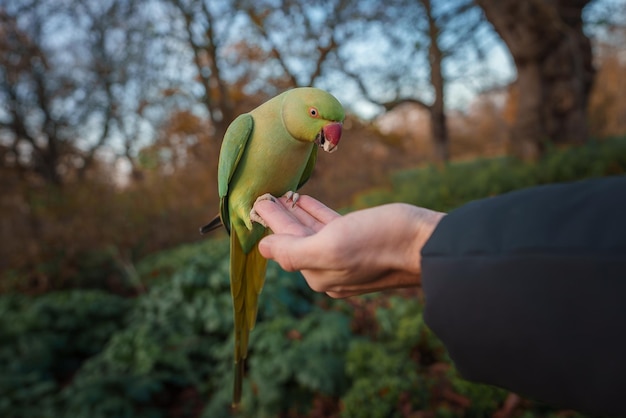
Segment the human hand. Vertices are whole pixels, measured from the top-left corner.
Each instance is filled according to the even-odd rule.
[[[402,203],[395,203],[358,211],[342,216],[310,196],[302,195],[295,206],[284,197],[274,201],[260,200],[253,207],[275,233],[262,239],[259,244],[259,250],[264,257],[274,259],[287,271],[300,270],[313,290],[327,293],[330,297],[339,298],[389,289],[418,286],[421,278],[421,250],[439,222],[445,214]]]

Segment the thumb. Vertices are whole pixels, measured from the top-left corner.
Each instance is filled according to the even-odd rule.
[[[263,257],[274,260],[279,263],[282,268],[287,271],[292,271],[301,270],[304,268],[303,264],[304,258],[301,257],[302,251],[302,242],[307,238],[284,234],[273,234],[264,238],[259,242],[258,247],[260,252]]]
[[[275,243],[274,245],[276,235],[272,234],[263,238],[259,241],[258,246],[259,251],[264,258],[270,259],[274,259],[272,251],[273,247],[274,249]]]

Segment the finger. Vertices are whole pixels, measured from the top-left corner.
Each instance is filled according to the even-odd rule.
[[[310,196],[306,195],[301,195],[297,206],[301,208],[322,223],[325,224],[329,223],[332,220],[341,216],[335,211],[331,209],[319,201]]]
[[[356,292],[358,291],[352,292],[339,292],[329,291],[325,292],[325,294],[334,299],[341,299],[353,296],[363,295],[363,292]]]
[[[287,201],[284,197],[279,199],[279,203],[296,219],[302,224],[307,227],[312,231],[316,232],[323,228],[325,224],[319,221],[318,219],[301,207],[299,206],[299,202],[295,206],[289,201]]]
[[[286,234],[300,236],[305,236],[310,235],[313,231],[308,226],[304,224],[290,211],[284,206],[269,200],[260,200],[254,204],[254,208],[272,231],[277,234]]]
[[[338,213],[327,207],[312,197],[306,195],[302,195],[295,206],[284,198],[279,199],[279,202],[297,218],[302,223],[307,226],[312,230],[317,232],[323,228],[327,223],[340,216]]]
[[[403,271],[391,271],[368,279],[369,283],[364,283],[346,284],[346,280],[333,280],[333,283],[337,283],[324,290],[328,295],[334,298],[338,298],[377,292],[387,290],[398,289],[415,288],[419,286],[421,282],[419,277]]]
[[[310,288],[316,292],[320,293],[324,293],[333,298],[342,298],[374,292],[381,290],[375,286],[332,284],[338,282],[345,282],[347,279],[340,274],[338,275],[333,272],[322,270],[302,270],[301,271]]]
[[[316,269],[321,261],[310,254],[315,254],[315,250],[311,248],[308,237],[280,234],[273,234],[264,238],[259,242],[258,247],[260,252],[263,257],[275,260],[285,271],[293,271],[311,268]]]

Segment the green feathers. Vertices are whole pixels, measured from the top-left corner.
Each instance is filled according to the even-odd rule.
[[[220,199],[220,220],[230,233],[231,249],[230,279],[235,321],[235,374],[233,406],[238,405],[241,399],[245,357],[247,357],[249,333],[255,325],[259,295],[264,284],[266,261],[258,252],[257,243],[266,233],[265,228],[250,221],[250,212],[257,197],[267,193],[277,196],[299,189],[312,175],[318,152],[316,145],[329,152],[335,150],[339,141],[344,113],[342,106],[334,97],[322,90],[314,88],[296,88],[275,97],[248,113],[238,116],[228,128],[221,147],[218,169],[218,187]],[[213,229],[218,222],[212,221],[205,230]]]
[[[267,260],[262,257],[256,245],[248,254],[244,254],[236,235],[234,230],[230,246],[231,252],[231,294],[234,302],[235,330],[234,366],[235,374],[233,396],[233,407],[240,402],[244,369],[244,361],[247,357],[249,333],[254,328],[258,307],[258,298],[264,283]]]

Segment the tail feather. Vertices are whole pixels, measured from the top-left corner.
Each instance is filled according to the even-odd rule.
[[[243,360],[239,362],[234,364],[234,381],[233,394],[232,409],[237,410],[241,401],[242,391],[242,387],[244,371],[244,362]]]
[[[254,245],[249,253],[245,254],[241,246],[235,229],[231,228],[230,248],[231,252],[230,276],[231,286],[231,292],[233,300],[235,333],[234,359],[235,365],[235,374],[233,396],[233,407],[237,406],[241,401],[243,377],[248,348],[249,334],[254,327],[256,321],[258,306],[258,298],[264,283],[267,260],[261,256],[258,250],[258,246]]]
[[[199,228],[201,234],[206,234],[216,229],[217,229],[223,225],[220,215],[219,214],[213,218],[209,223]]]

